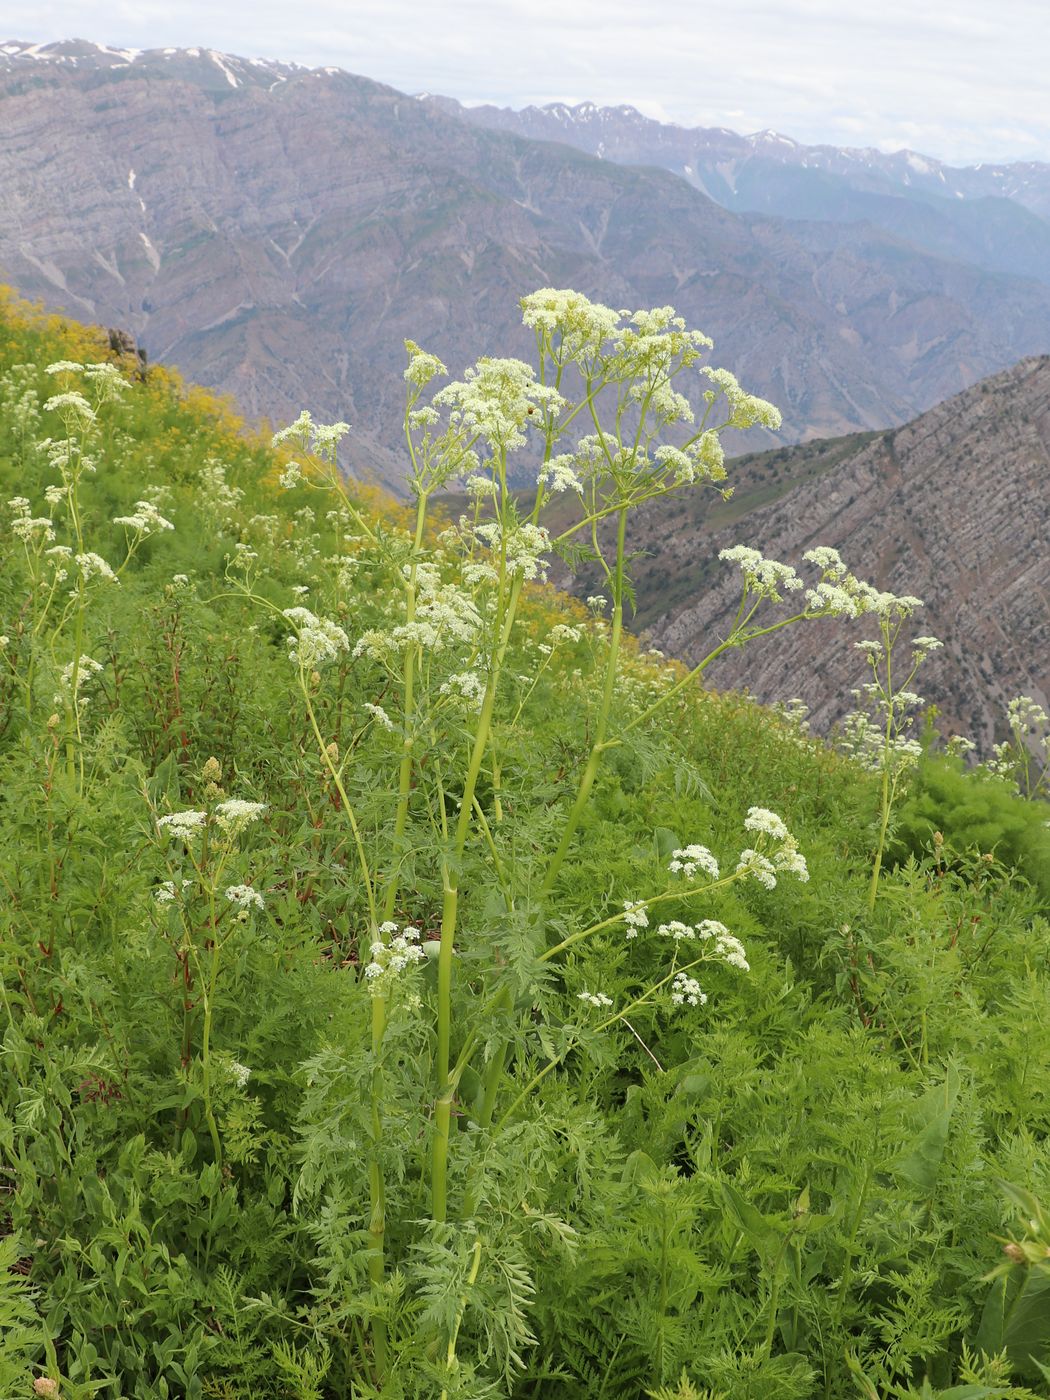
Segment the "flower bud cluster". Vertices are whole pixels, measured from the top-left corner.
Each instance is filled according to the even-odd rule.
[[[371,961],[365,966],[364,973],[372,996],[387,996],[392,984],[405,969],[425,961],[427,955],[420,943],[420,930],[410,924],[399,929],[396,923],[387,921],[379,927],[379,938],[372,942],[370,949]]]

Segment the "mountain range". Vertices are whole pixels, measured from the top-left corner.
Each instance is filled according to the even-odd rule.
[[[1050,351],[1050,286],[1045,277],[1044,167],[1003,167],[1000,196],[898,197],[913,219],[928,207],[942,232],[923,241],[885,223],[791,212],[786,201],[756,213],[740,191],[761,188],[772,164],[786,181],[811,182],[815,167],[768,155],[788,142],[721,136],[761,156],[701,163],[696,138],[622,112],[618,126],[643,132],[631,150],[606,115],[600,155],[576,149],[592,121],[520,114],[531,134],[492,129],[507,118],[431,99],[420,100],[339,70],[233,57],[204,49],[116,50],[80,41],[43,45],[11,41],[0,45],[0,272],[20,290],[74,316],[130,330],[153,357],[173,362],[196,381],[233,393],[248,416],[285,420],[302,408],[351,422],[350,467],[396,484],[404,471],[400,444],[402,340],[408,335],[443,357],[455,374],[480,353],[523,353],[530,345],[518,322],[517,298],[540,285],[571,286],[615,306],[672,304],[716,341],[715,359],[784,411],[784,442],[896,425],[1020,358]],[[976,254],[988,239],[981,209],[990,201],[999,215],[1031,224],[1031,253],[1022,276]],[[964,256],[950,250],[944,205],[980,215]],[[837,181],[837,197],[898,199],[850,184],[838,171],[858,163],[841,151],[815,173]],[[652,151],[677,143],[694,158],[656,161]],[[914,191],[942,182],[912,167]],[[626,165],[608,158],[614,151],[651,163]],[[738,450],[770,444],[753,435]],[[906,180],[906,156],[891,166]]]
[[[132,332],[153,358],[175,363],[193,380],[234,394],[248,417],[288,420],[306,405],[318,417],[350,420],[350,470],[399,486],[404,336],[440,354],[455,374],[480,353],[528,353],[516,299],[540,285],[572,286],[615,307],[671,303],[717,340],[714,359],[785,411],[784,435],[743,435],[728,504],[698,495],[666,512],[651,507],[636,523],[637,626],[668,652],[697,659],[727,627],[735,582],[714,556],[740,540],[793,563],[814,542],[837,545],[860,575],[928,600],[921,626],[946,640],[922,676],[950,726],[989,742],[1001,700],[1023,689],[1047,701],[1050,630],[1050,166],[1036,164],[950,168],[921,155],[802,146],[771,131],[750,136],[657,124],[626,107],[466,108],[446,98],[408,96],[342,70],[240,58],[203,49],[117,50],[80,41],[0,44],[0,275],[53,309]],[[842,714],[863,671],[844,631],[828,623],[725,657],[709,677],[720,687],[748,683],[762,700],[800,694],[821,729]]]
[[[1050,164],[1035,162],[955,168],[916,152],[803,145],[771,129],[744,136],[722,128],[692,128],[650,120],[630,106],[602,107],[591,103],[557,104],[514,111],[486,105],[471,107],[427,95],[423,100],[480,125],[536,139],[555,141],[620,164],[650,166],[670,171],[727,209],[802,221],[870,225],[939,257],[959,260],[992,271],[1050,280]]]

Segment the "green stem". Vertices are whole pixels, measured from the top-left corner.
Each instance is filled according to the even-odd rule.
[[[680,967],[675,967],[622,1010],[614,1013],[598,1024],[594,1029],[597,1035],[619,1021],[623,1020],[648,1001],[680,973],[687,972],[709,960],[707,956],[701,956]],[[554,1069],[563,1062],[571,1048],[571,1044],[558,1056],[552,1059],[530,1079],[498,1121],[497,1130],[503,1127],[524,1101]]]
[[[218,979],[220,946],[216,918],[214,885],[209,884],[208,892],[211,941],[211,961],[205,1001],[202,1041],[202,1058],[203,1090],[205,1115],[214,1150],[215,1161],[221,1168],[222,1162],[221,1144],[212,1105],[211,1090],[211,1066],[210,1043],[213,1011]]]
[[[447,1172],[452,1099],[455,1091],[455,1079],[450,1073],[452,965],[458,906],[458,872],[470,827],[478,780],[490,737],[499,679],[512,631],[522,584],[520,576],[514,578],[505,604],[497,615],[497,640],[464,784],[453,844],[453,861],[443,863],[443,901],[440,945],[438,959],[437,1018],[437,1041],[435,1063],[436,1097],[431,1160],[431,1212],[433,1220],[441,1222],[447,1218]],[[501,559],[500,597],[505,575]]]
[[[380,1056],[386,1021],[386,997],[376,996],[372,998],[371,1043],[373,1066],[370,1083],[370,1111],[372,1142],[369,1164],[369,1185],[370,1207],[368,1229],[370,1242],[368,1268],[370,1282],[376,1291],[383,1286],[385,1268],[385,1185],[380,1154],[383,1132],[382,1106],[383,1098],[382,1071]],[[376,1317],[371,1327],[375,1367],[380,1383],[385,1376],[388,1363],[388,1340],[386,1322]]]
[[[300,667],[300,688],[303,694],[308,715],[322,761],[327,768],[341,800],[342,807],[352,831],[362,875],[369,910],[371,929],[374,934],[378,928],[378,922],[374,889],[361,833],[351,804],[344,787],[339,770],[332,758],[322,736],[310,697],[305,675]]]
[[[380,1287],[384,1281],[385,1190],[380,1153],[383,1129],[382,1111],[383,1089],[379,1058],[386,1021],[386,999],[377,995],[372,1002],[371,1042],[373,1065],[369,1088],[370,1114],[373,1140],[369,1164],[369,1187],[370,1199],[369,1232],[371,1245],[368,1261],[369,1278],[374,1288]],[[370,917],[370,936],[374,939],[379,933],[374,889],[361,833],[339,771],[323,739],[309,694],[305,675],[300,667],[300,686],[312,728],[322,760],[338,793],[353,835],[363,879]],[[388,1342],[385,1322],[377,1318],[372,1325],[372,1337],[376,1369],[381,1378],[385,1373],[388,1360]]]
[[[452,1100],[454,1088],[449,1071],[450,1062],[452,957],[457,913],[458,892],[446,864],[443,869],[444,892],[440,947],[438,960],[436,1081],[437,1087],[432,1143],[431,1198],[431,1215],[436,1222],[447,1219],[447,1174]]]
[[[869,913],[874,912],[891,808],[890,759],[894,733],[894,700],[892,684],[892,640],[887,623],[883,622],[881,626],[886,663],[886,676],[884,696],[887,712],[883,754],[881,789],[881,815],[879,835],[868,893],[867,906]]]
[[[867,899],[867,907],[870,914],[875,907],[891,808],[890,797],[890,784],[887,752],[884,756],[881,789],[881,820],[878,840]]]
[[[596,724],[595,736],[576,797],[567,820],[557,849],[548,867],[541,889],[541,897],[550,894],[588,802],[606,744],[605,739],[615,686],[618,657],[622,630],[624,567],[627,512],[625,507],[619,514],[617,537],[617,555],[613,582],[614,608],[602,697]]]
[[[446,1354],[446,1367],[453,1372],[458,1369],[456,1346],[459,1332],[467,1303],[467,1291],[475,1285],[479,1272],[482,1250],[482,1241],[477,1237],[474,1242],[472,1264],[467,1279],[465,1288],[459,1299],[454,1323],[450,1333]],[[447,1400],[448,1392],[445,1386],[441,1393],[441,1400]]]
[[[413,642],[406,646],[404,658],[404,693],[403,714],[404,726],[402,754],[399,767],[398,802],[394,824],[393,849],[395,864],[384,895],[383,908],[384,920],[392,919],[398,892],[397,857],[407,824],[409,809],[413,761],[413,739],[415,666],[417,647]],[[418,564],[424,530],[428,498],[427,491],[420,491],[418,498],[410,575],[407,583],[406,622],[410,626],[415,619]]]

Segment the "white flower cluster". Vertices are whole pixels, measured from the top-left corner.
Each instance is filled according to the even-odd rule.
[[[703,845],[691,844],[684,848],[674,850],[668,869],[672,872],[684,874],[688,878],[695,877],[697,870],[701,870],[713,880],[717,880],[720,874],[717,860],[709,849]]]
[[[337,659],[340,654],[350,651],[349,639],[344,629],[328,619],[319,618],[312,612],[304,607],[294,607],[283,611],[282,615],[290,621],[296,630],[296,635],[287,639],[290,660],[307,672]]]
[[[693,1006],[701,1006],[707,1003],[707,996],[702,990],[699,982],[691,976],[683,972],[679,972],[674,976],[671,992],[671,1002],[678,1005],[687,1004]]]
[[[194,883],[189,879],[183,879],[178,888],[173,880],[162,881],[152,890],[156,904],[163,905],[174,902],[180,893],[190,887]]]
[[[471,596],[455,584],[443,582],[438,567],[431,563],[418,563],[416,579],[417,596],[414,620],[387,630],[371,630],[362,634],[354,647],[353,656],[367,655],[382,662],[391,651],[402,651],[406,646],[417,645],[428,651],[438,652],[454,644],[469,644],[482,624],[482,618]]]
[[[214,458],[207,458],[198,475],[197,501],[207,512],[223,522],[228,521],[236,511],[244,495],[243,489],[227,483],[225,465]]]
[[[623,921],[627,925],[626,940],[632,940],[638,936],[639,931],[649,926],[649,920],[643,902],[624,901],[624,908]]]
[[[604,342],[617,333],[623,315],[600,304],[593,303],[581,293],[568,289],[542,288],[521,299],[524,326],[550,336],[558,335],[569,357],[592,356],[599,352]]]
[[[55,532],[49,517],[34,517],[30,515],[28,499],[20,497],[14,497],[8,503],[14,514],[11,526],[12,534],[24,544],[38,549],[43,545],[55,540]]]
[[[713,429],[704,432],[684,450],[665,444],[658,447],[653,455],[654,460],[668,473],[673,474],[676,485],[684,485],[704,481],[720,482],[726,479],[727,474],[724,464],[724,450],[718,435]]]
[[[54,395],[45,402],[43,407],[45,412],[56,412],[61,415],[69,428],[74,425],[84,428],[95,422],[96,413],[86,398],[78,390]]]
[[[74,561],[78,568],[85,583],[97,578],[105,582],[120,584],[117,575],[108,562],[95,552],[87,552],[74,555]]]
[[[249,885],[243,883],[227,887],[224,892],[225,898],[239,909],[245,911],[253,909],[263,910],[266,906],[263,896]]]
[[[538,473],[537,480],[538,484],[546,486],[551,494],[560,494],[566,491],[572,491],[578,494],[583,492],[583,484],[576,472],[574,457],[570,454],[561,454],[551,458]]]
[[[260,818],[267,809],[267,804],[234,798],[218,803],[214,810],[214,817],[218,826],[229,836],[237,836],[248,826]]]
[[[803,582],[792,567],[763,557],[760,551],[743,545],[720,550],[719,558],[724,561],[737,564],[743,574],[745,590],[775,602],[782,602],[782,592],[797,591],[803,587]]]
[[[780,428],[782,420],[779,410],[767,401],[747,393],[741,387],[733,374],[727,370],[704,367],[700,370],[715,386],[713,393],[723,395],[729,407],[730,416],[725,426],[737,429],[745,429],[758,425],[774,431]]]
[[[735,872],[753,878],[767,889],[774,889],[779,875],[791,874],[802,882],[809,881],[809,872],[804,856],[798,851],[796,842],[779,816],[764,807],[750,807],[744,823],[745,829],[757,834],[761,848],[746,848],[741,852]]]
[[[779,816],[768,809],[752,806],[749,810],[744,822],[745,830],[764,833],[780,843],[789,839],[789,832],[784,822]]]
[[[899,775],[916,764],[922,755],[922,745],[917,741],[894,733],[887,738],[885,721],[876,724],[866,712],[857,710],[847,714],[843,719],[839,745],[843,751],[869,771],[881,772],[885,766],[892,775]]]
[[[44,557],[54,569],[54,581],[56,585],[65,581],[68,576],[68,571],[65,565],[72,562],[73,554],[71,547],[63,545],[54,545],[44,551]]]
[[[231,1061],[228,1067],[229,1074],[232,1082],[240,1089],[245,1088],[251,1076],[252,1072],[250,1068],[236,1061]]]
[[[709,955],[743,971],[751,970],[743,945],[720,921],[708,919],[692,925],[676,920],[660,925],[657,930],[658,934],[671,939],[677,944],[697,941],[710,944]]]
[[[904,619],[924,604],[912,595],[897,595],[877,589],[850,573],[836,550],[829,547],[818,547],[803,553],[803,560],[816,566],[821,572],[819,583],[805,591],[805,611],[809,617],[834,617],[855,618],[869,614],[888,619]],[[718,558],[738,565],[743,573],[745,590],[775,602],[783,601],[782,594],[800,591],[805,585],[792,567],[763,557],[760,551],[743,545],[722,550]],[[927,651],[940,644],[931,638],[924,638]]]
[[[90,698],[82,693],[104,669],[104,665],[87,656],[81,656],[78,661],[71,661],[64,666],[59,676],[58,687],[54,695],[54,704],[73,707],[80,713],[85,710]]]
[[[945,741],[945,751],[949,756],[963,758],[976,750],[976,743],[968,737],[960,735],[951,735]]]
[[[880,617],[901,619],[909,616],[918,608],[923,606],[922,600],[910,595],[897,595],[877,589],[852,575],[836,550],[824,545],[804,553],[803,559],[821,569],[822,577],[816,588],[806,591],[807,610],[819,615],[855,618],[869,613]]]
[[[493,477],[477,474],[468,477],[465,483],[465,490],[472,499],[478,502],[497,497],[497,485]]]
[[[432,401],[436,407],[448,407],[451,426],[483,439],[495,455],[522,447],[526,441],[525,428],[560,412],[566,402],[555,389],[536,384],[532,368],[520,360],[505,358],[483,358],[465,372],[463,380],[450,383],[438,392]]]
[[[213,813],[214,821],[225,834],[233,839],[266,811],[266,804],[239,799],[227,799],[216,806]],[[191,809],[165,815],[157,819],[157,826],[160,831],[180,840],[188,841],[204,830],[208,823],[208,814],[203,811]]]
[[[189,841],[204,829],[207,823],[207,812],[192,809],[173,813],[158,818],[157,825],[160,831],[178,840]]]
[[[410,340],[404,340],[404,348],[409,357],[409,362],[404,372],[404,378],[409,384],[422,388],[437,376],[447,375],[447,368],[438,357],[422,350],[416,343]]]
[[[527,522],[519,523],[505,534],[499,521],[476,526],[475,534],[496,553],[503,551],[505,555],[507,573],[512,576],[519,575],[524,579],[546,581],[546,555],[552,546],[547,528]]]
[[[480,709],[484,698],[486,686],[484,681],[476,672],[468,671],[452,675],[440,687],[439,694],[450,696],[465,702],[471,708]]]
[[[338,442],[350,431],[350,425],[342,421],[327,425],[315,423],[307,410],[303,410],[295,421],[272,436],[271,446],[276,447],[289,440],[297,442],[303,451],[310,451],[335,464]]]
[[[584,635],[582,627],[565,624],[555,624],[548,634],[548,639],[553,646],[562,643],[578,643]]]
[[[1050,718],[1045,709],[1031,697],[1023,695],[1011,699],[1007,705],[1007,720],[1010,727],[1015,733],[1026,734],[1033,733],[1038,727],[1050,723]]]
[[[381,727],[388,731],[393,731],[394,725],[388,714],[380,705],[369,702],[364,702],[363,708]]]
[[[372,996],[388,995],[390,983],[407,968],[425,961],[426,954],[420,943],[420,933],[416,927],[409,925],[399,929],[397,923],[385,922],[379,928],[380,937],[370,945],[371,961],[365,966],[364,975],[368,982]]]
[[[685,322],[670,305],[623,313],[629,323],[613,335],[614,353],[611,367],[614,378],[643,381],[647,389],[635,397],[641,398],[651,389],[649,396],[650,409],[661,422],[688,421],[694,416],[683,397],[669,388],[672,373],[695,362],[714,343],[701,332],[688,330]]]
[[[142,537],[165,530],[174,530],[174,524],[164,517],[152,502],[145,500],[140,500],[135,503],[134,513],[126,516],[115,517],[112,523],[120,525]]]
[[[585,990],[578,993],[578,999],[595,1008],[601,1009],[611,1007],[613,1003],[612,999],[602,992],[595,993]]]

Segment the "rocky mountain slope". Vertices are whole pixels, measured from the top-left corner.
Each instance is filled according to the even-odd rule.
[[[671,303],[716,339],[715,359],[785,411],[786,434],[796,439],[895,424],[1024,355],[1050,351],[1050,286],[923,250],[879,228],[736,214],[664,170],[627,168],[561,146],[492,130],[341,71],[244,60],[203,50],[114,51],[79,42],[45,45],[0,44],[0,273],[22,291],[72,315],[132,330],[153,356],[175,362],[195,380],[233,392],[249,415],[285,419],[304,407],[352,422],[351,467],[394,481],[400,475],[401,341],[408,335],[439,353],[456,373],[479,353],[515,353],[529,346],[517,322],[516,298],[539,285],[570,285],[615,306]]]
[[[554,104],[515,111],[488,106],[465,108],[448,99],[427,96],[424,101],[486,127],[557,142],[618,163],[666,168],[729,210],[770,214],[794,220],[869,224],[939,257],[956,258],[992,271],[1029,275],[1050,282],[1050,164],[1036,162],[956,168],[915,152],[802,145],[773,130],[744,136],[722,128],[692,128],[650,120],[630,106],[600,107],[592,103]]]
[[[739,597],[737,570],[717,561],[719,549],[741,542],[797,566],[803,552],[819,544],[835,545],[858,574],[898,593],[912,593],[926,600],[913,634],[934,633],[946,644],[924,664],[918,689],[941,709],[943,726],[990,743],[1004,700],[1022,691],[1048,703],[1050,688],[1050,357],[1030,358],[950,399],[900,429],[786,449],[733,463],[730,479],[740,485],[728,504],[699,494],[664,511],[655,505],[639,513],[633,539],[647,553],[634,564],[639,606],[636,624],[666,652],[698,661],[727,631]],[[717,660],[706,675],[719,689],[747,685],[763,702],[800,696],[811,706],[816,727],[822,730],[853,706],[850,689],[865,679],[863,659],[853,646],[856,631],[830,622],[775,635]]]

